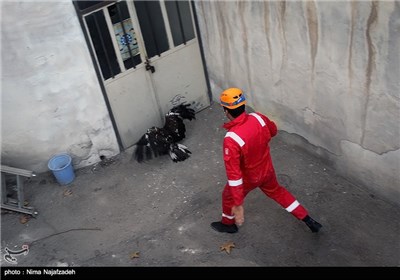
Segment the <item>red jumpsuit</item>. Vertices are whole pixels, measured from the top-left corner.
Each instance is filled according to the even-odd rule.
[[[230,225],[235,223],[232,207],[242,205],[245,197],[250,191],[258,187],[269,197],[273,199],[289,212],[299,219],[305,218],[308,214],[306,209],[298,202],[294,196],[278,183],[270,154],[269,142],[273,136],[277,135],[277,129],[276,124],[260,113],[254,113],[248,114],[245,112],[238,117],[228,123],[224,123],[224,128],[228,130],[223,142],[223,154],[225,165],[226,173],[228,181],[222,193],[222,204],[223,210],[221,223]]]

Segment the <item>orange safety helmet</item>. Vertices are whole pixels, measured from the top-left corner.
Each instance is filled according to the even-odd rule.
[[[239,107],[242,105],[246,104],[246,100],[242,90],[238,88],[228,88],[221,93],[220,98],[220,104],[224,107],[228,108],[229,109],[234,109]]]

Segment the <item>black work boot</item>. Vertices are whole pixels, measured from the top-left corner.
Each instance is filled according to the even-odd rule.
[[[238,230],[238,226],[237,228],[236,224],[228,225],[226,225],[221,222],[213,222],[212,224],[211,222],[211,227],[215,230],[219,232],[234,233],[236,233]]]
[[[308,215],[301,221],[304,221],[308,227],[309,227],[311,231],[317,233],[315,232],[319,232],[319,231],[322,227],[322,225],[321,224],[317,222],[309,216]]]

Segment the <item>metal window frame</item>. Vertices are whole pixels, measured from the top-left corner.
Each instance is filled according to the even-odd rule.
[[[121,18],[118,3],[124,1],[124,0],[117,1],[107,2],[95,9],[84,9],[89,13],[81,15],[83,19],[84,25],[89,36],[90,45],[93,50],[94,47],[85,18],[90,15],[101,11],[103,12],[114,50],[115,55],[116,55],[120,71],[119,73],[114,74],[111,67],[109,59],[107,59],[108,66],[111,70],[112,76],[111,78],[105,79],[103,75],[102,78],[105,83],[111,79],[114,79],[124,75],[124,74],[132,68],[126,69],[115,35],[108,8],[113,5],[116,5],[120,19]],[[142,36],[139,27],[136,23],[138,19],[137,18],[136,11],[132,5],[128,5],[134,1],[125,1],[132,25],[134,27],[136,38],[141,37],[137,41],[139,48],[139,54],[141,58],[141,63],[135,65],[134,60],[130,46],[128,44],[129,53],[133,63],[133,69],[135,69],[141,64],[145,61],[145,54],[144,44],[140,44]],[[100,67],[100,73],[102,74],[101,67],[98,60],[97,54],[94,52],[95,57],[98,67]],[[121,25],[125,36],[127,33],[121,21]],[[101,39],[103,45],[104,45],[102,36]],[[107,58],[108,57],[107,52],[105,52]]]
[[[82,11],[80,10],[76,1],[72,1],[74,6],[81,26],[84,37],[87,43],[87,47],[90,54],[96,75],[98,79],[99,84],[110,118],[115,134],[120,151],[124,150],[122,141],[116,122],[114,114],[113,114],[109,99],[108,99],[106,91],[103,77],[101,72],[101,68],[99,67],[96,54],[94,53],[94,49],[91,43],[90,35],[88,34],[87,27],[84,20]],[[87,9],[83,11],[92,12],[101,8],[95,9]]]

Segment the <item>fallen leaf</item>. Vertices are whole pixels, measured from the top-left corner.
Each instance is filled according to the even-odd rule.
[[[139,256],[140,252],[138,251],[130,254],[130,259],[139,258]]]
[[[72,194],[72,190],[70,189],[68,189],[64,191],[63,195],[66,196],[71,196]]]
[[[235,248],[235,246],[234,242],[230,241],[231,242],[224,243],[224,244],[220,246],[220,250],[223,251],[225,250],[229,255],[231,251],[231,248]]]
[[[28,222],[29,220],[29,216],[25,215],[22,216],[21,215],[19,220],[21,224],[24,224]]]

